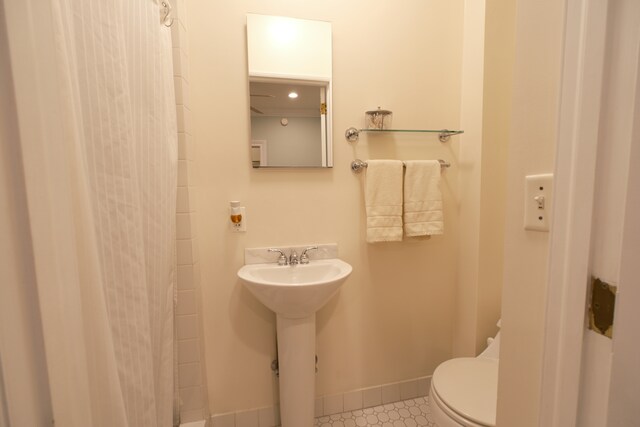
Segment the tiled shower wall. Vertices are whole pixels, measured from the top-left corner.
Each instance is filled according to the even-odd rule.
[[[205,366],[202,324],[202,307],[200,283],[200,268],[197,237],[195,196],[196,174],[189,94],[189,80],[186,5],[185,0],[174,0],[173,11],[174,22],[171,28],[172,36],[174,79],[178,133],[179,158],[178,169],[177,212],[176,216],[177,226],[178,298],[176,313],[176,321],[178,345],[178,382],[180,402],[180,422],[187,422],[207,419],[209,416]]]

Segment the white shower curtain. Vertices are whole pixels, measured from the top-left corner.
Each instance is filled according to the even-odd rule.
[[[78,263],[76,275],[54,297],[66,302],[68,307],[42,309],[53,394],[54,414],[57,401],[65,402],[61,395],[75,395],[75,401],[64,405],[80,405],[80,409],[58,407],[57,412],[67,425],[135,427],[171,426],[173,422],[173,315],[175,284],[175,208],[177,177],[177,141],[170,29],[161,23],[161,8],[154,0],[52,0],[55,40],[64,122],[65,146],[60,148],[69,157],[70,199],[73,205],[75,229],[68,234],[76,245]],[[70,349],[55,341],[74,343]]]

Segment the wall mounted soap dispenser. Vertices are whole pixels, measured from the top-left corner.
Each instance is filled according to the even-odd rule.
[[[238,232],[246,232],[246,224],[245,207],[240,207],[240,201],[230,201],[229,216],[231,223],[232,230]]]

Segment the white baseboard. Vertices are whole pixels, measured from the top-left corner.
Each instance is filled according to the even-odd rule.
[[[319,417],[357,410],[419,397],[427,396],[430,388],[431,375],[419,378],[341,393],[317,397],[315,401],[315,418]],[[222,414],[215,414],[211,416],[211,427],[274,427],[280,425],[279,406],[272,406]]]
[[[196,421],[185,423],[181,423],[179,427],[206,427],[206,420],[198,420],[200,421]]]

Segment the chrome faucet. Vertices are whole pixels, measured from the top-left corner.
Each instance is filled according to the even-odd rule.
[[[319,248],[316,246],[312,246],[304,249],[300,257],[300,259],[299,263],[302,264],[308,264],[310,260],[307,254],[308,251],[312,250],[316,250]]]
[[[286,256],[282,250],[275,248],[270,248],[269,247],[268,252],[276,252],[280,253],[280,255],[278,259],[278,265],[285,266],[288,264],[288,260]],[[296,262],[297,264],[297,260],[296,258]]]
[[[319,248],[316,246],[312,246],[304,249],[299,257],[295,249],[291,249],[289,257],[286,256],[283,250],[275,248],[269,248],[267,252],[276,252],[280,254],[278,258],[278,265],[283,266],[289,265],[294,266],[300,264],[309,264],[310,261],[307,252],[311,250],[316,250]]]
[[[293,250],[292,248],[290,255],[289,261],[289,265],[297,265],[299,262],[298,255],[294,248]]]

